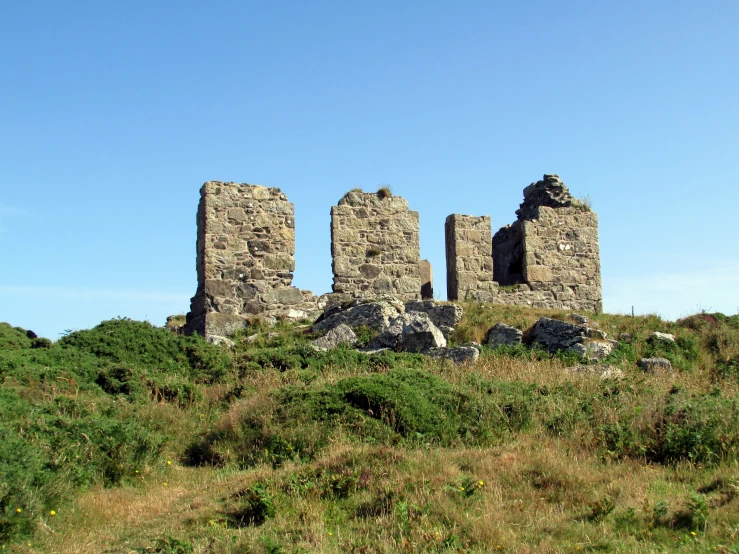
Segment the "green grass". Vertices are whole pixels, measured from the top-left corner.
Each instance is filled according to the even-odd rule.
[[[92,330],[73,332],[52,345],[6,324],[0,326],[0,542],[5,550],[23,552],[518,552],[739,552],[739,317],[701,313],[677,322],[599,314],[588,317],[621,343],[606,361],[624,371],[624,379],[604,381],[563,371],[573,360],[523,346],[484,350],[473,367],[459,367],[405,353],[363,354],[346,347],[318,353],[307,344],[315,337],[304,326],[280,325],[276,338],[258,326],[233,337],[237,347],[231,351],[145,323],[121,319],[103,322]],[[542,315],[567,319],[565,312],[469,304],[452,342],[478,339],[498,320],[526,330]],[[635,364],[643,356],[669,357],[675,371],[644,374]],[[653,330],[674,333],[675,345],[649,339]],[[255,332],[258,339],[247,344],[243,338]]]

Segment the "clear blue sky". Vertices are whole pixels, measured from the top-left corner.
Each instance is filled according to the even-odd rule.
[[[281,188],[295,204],[297,239],[295,285],[321,294],[331,289],[329,208],[352,187],[374,190],[384,182],[421,214],[421,254],[433,263],[437,296],[445,299],[444,219],[451,212],[492,216],[494,230],[513,221],[524,187],[547,173],[558,173],[576,196],[588,195],[599,215],[605,310],[657,314],[673,319],[703,309],[733,314],[739,310],[739,34],[739,1],[502,2],[463,1],[287,2],[57,2],[53,1],[0,2],[0,319],[55,339],[66,329],[85,328],[111,317],[126,316],[163,324],[167,315],[186,312],[195,289],[195,213],[201,184],[208,179],[246,182]]]

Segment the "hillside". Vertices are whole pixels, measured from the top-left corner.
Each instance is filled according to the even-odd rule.
[[[369,355],[344,347],[319,353],[310,347],[310,325],[253,326],[232,338],[236,347],[218,346],[145,323],[123,319],[106,321],[91,330],[73,332],[54,343],[7,324],[0,324],[0,427],[0,545],[7,552],[109,553],[386,552],[739,552],[739,316],[702,313],[677,321],[603,314],[590,316],[595,325],[620,342],[604,362],[622,370],[623,377],[604,380],[595,373],[565,371],[583,362],[574,353],[550,353],[527,346],[484,348],[477,363],[459,366],[417,354],[389,352]],[[452,344],[483,340],[487,330],[499,321],[527,330],[542,316],[567,320],[568,312],[466,304],[464,318],[452,336]],[[643,371],[636,364],[641,357],[669,358],[674,370]],[[652,331],[674,334],[675,342],[653,341]]]

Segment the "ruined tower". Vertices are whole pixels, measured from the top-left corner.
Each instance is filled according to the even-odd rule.
[[[316,307],[312,293],[291,286],[295,262],[294,206],[279,189],[253,185],[210,181],[203,185],[197,212],[197,243],[196,247],[197,289],[187,316],[186,331],[209,335],[227,335],[244,326],[249,317],[257,315],[272,317],[285,316],[298,318],[311,316]]]
[[[333,278],[333,292],[344,293],[356,298],[369,297],[390,294],[405,300],[415,300],[421,297],[419,219],[418,212],[408,210],[408,203],[402,197],[354,190],[346,194],[331,210],[331,242]]]

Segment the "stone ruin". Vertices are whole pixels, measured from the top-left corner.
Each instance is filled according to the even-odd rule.
[[[319,304],[310,291],[303,291],[291,286],[295,264],[294,258],[295,246],[294,206],[279,189],[253,185],[211,181],[203,185],[197,213],[197,249],[196,265],[198,287],[186,319],[186,332],[206,335],[227,335],[243,327],[247,318],[258,315],[270,318],[285,316],[299,319],[320,313]]]
[[[453,215],[447,218],[446,244],[448,295],[449,300],[466,300],[471,299],[501,304],[524,305],[540,308],[578,309],[597,312],[602,310],[602,298],[597,215],[586,206],[572,197],[557,175],[544,175],[543,179],[524,188],[524,201],[516,212],[518,218],[515,222],[500,229],[492,238],[492,258],[489,253],[490,218]],[[490,272],[494,279],[491,293]]]
[[[409,210],[407,201],[398,196],[392,196],[389,192],[367,193],[354,189],[346,194],[331,210],[331,242],[333,278],[333,292],[346,293],[353,297],[375,297],[388,294],[403,300],[415,300],[421,298],[419,212]]]
[[[331,210],[331,249],[333,260],[333,293],[319,296],[292,286],[295,246],[294,206],[278,188],[212,181],[203,184],[197,215],[197,290],[187,315],[186,332],[222,336],[240,329],[255,315],[275,322],[277,318],[316,319],[326,308],[350,300],[391,296],[407,302],[433,298],[432,265],[420,259],[419,216],[403,198],[380,192],[349,191]],[[527,187],[515,222],[502,228],[493,237],[490,217],[451,214],[445,222],[448,300],[475,300],[489,303],[600,311],[602,307],[597,215],[572,197],[557,175],[544,175],[544,179]]]

